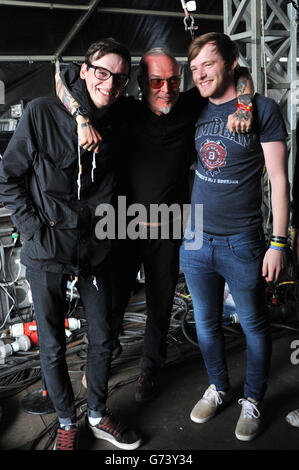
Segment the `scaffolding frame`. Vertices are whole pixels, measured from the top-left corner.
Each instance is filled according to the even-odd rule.
[[[279,104],[286,123],[288,134],[288,140],[289,162],[288,166],[289,180],[292,184],[296,149],[296,126],[297,118],[296,87],[299,83],[297,76],[297,45],[298,13],[292,3],[286,0],[223,0],[224,32],[239,44],[241,49],[240,64],[250,69],[253,79],[256,91],[263,94],[274,98]]]

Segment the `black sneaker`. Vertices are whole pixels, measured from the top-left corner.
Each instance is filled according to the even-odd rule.
[[[70,450],[75,450],[77,449],[78,439],[78,429],[77,425],[67,425],[69,426],[60,427],[58,428],[57,433],[56,439],[54,445],[53,450],[59,450],[63,451]]]
[[[116,420],[112,414],[109,413],[101,419],[100,423],[93,427],[89,422],[88,417],[86,417],[87,426],[91,431],[96,439],[101,439],[108,441],[120,449],[131,450],[137,449],[141,444],[141,439],[134,431],[130,429],[125,425]]]
[[[154,377],[151,377],[143,373],[142,372],[138,379],[136,387],[135,398],[137,402],[143,403],[149,401],[155,397],[158,393],[159,391],[157,381]]]

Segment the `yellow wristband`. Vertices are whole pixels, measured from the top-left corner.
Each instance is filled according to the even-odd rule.
[[[270,245],[271,245],[279,247],[287,247],[288,245],[283,243],[279,243],[272,241],[271,240]]]

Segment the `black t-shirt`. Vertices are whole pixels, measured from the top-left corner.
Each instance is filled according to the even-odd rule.
[[[167,115],[158,116],[152,112],[144,102],[130,98],[122,99],[116,109],[120,123],[115,168],[118,178],[119,185],[118,194],[126,195],[128,204],[139,203],[147,207],[151,204],[160,204],[164,203],[168,205],[175,203],[181,204],[189,201],[188,175],[190,166],[195,159],[194,138],[194,123],[206,101],[200,95],[197,90],[194,88],[186,92],[181,93],[178,101]]]

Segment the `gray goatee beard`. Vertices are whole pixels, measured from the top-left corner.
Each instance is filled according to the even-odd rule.
[[[172,107],[170,106],[166,106],[168,107],[160,108],[160,111],[163,112],[161,113],[165,115],[169,113]]]

